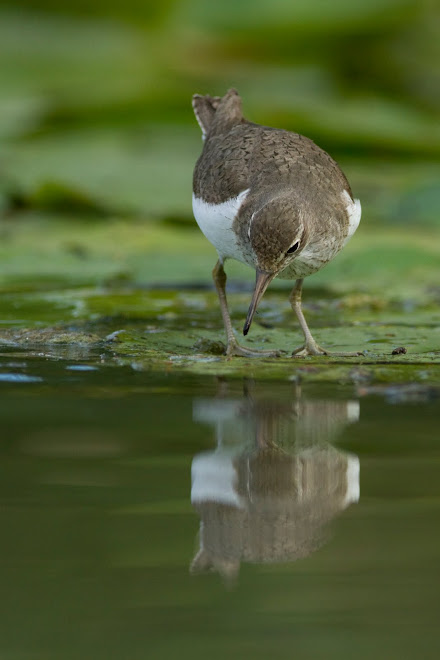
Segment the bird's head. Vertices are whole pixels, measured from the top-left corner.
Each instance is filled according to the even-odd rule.
[[[255,312],[261,299],[269,284],[275,277],[295,260],[304,248],[307,242],[307,232],[300,209],[292,203],[291,197],[282,195],[263,204],[261,208],[251,215],[248,232],[248,237],[256,259],[256,283],[243,331],[244,336],[248,333]]]

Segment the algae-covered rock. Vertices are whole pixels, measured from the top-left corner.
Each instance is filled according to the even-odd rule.
[[[101,338],[96,335],[77,331],[69,331],[62,327],[51,327],[53,328],[10,330],[0,332],[0,343],[9,345],[20,346],[59,345],[65,345],[85,347],[97,346],[102,342]]]

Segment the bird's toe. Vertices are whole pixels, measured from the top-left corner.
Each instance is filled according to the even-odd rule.
[[[263,350],[253,349],[246,347],[242,346],[236,342],[229,344],[226,351],[226,355],[229,357],[244,357],[253,358],[276,357],[280,357],[282,351],[274,350]]]

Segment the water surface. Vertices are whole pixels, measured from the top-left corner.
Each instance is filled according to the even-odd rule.
[[[364,388],[218,379],[142,372],[101,362],[98,354],[53,355],[51,359],[28,351],[3,352],[0,363],[0,418],[2,426],[0,496],[0,578],[1,582],[0,651],[1,659],[54,658],[166,658],[283,657],[438,658],[440,507],[439,405],[435,390],[381,390],[371,394]]]

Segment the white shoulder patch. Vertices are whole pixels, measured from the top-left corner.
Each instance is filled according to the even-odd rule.
[[[355,232],[360,223],[361,215],[361,205],[359,199],[352,200],[350,194],[345,189],[342,193],[342,197],[345,204],[349,219],[349,224],[348,233],[346,237],[344,242],[344,246],[348,242]]]
[[[193,193],[193,212],[196,220],[201,230],[206,237],[216,249],[221,259],[228,258],[233,258],[243,262],[243,255],[237,244],[237,238],[233,228],[233,224],[241,206],[246,199],[249,189],[246,189],[237,196],[219,204],[213,204],[206,202],[202,199],[196,197]]]

